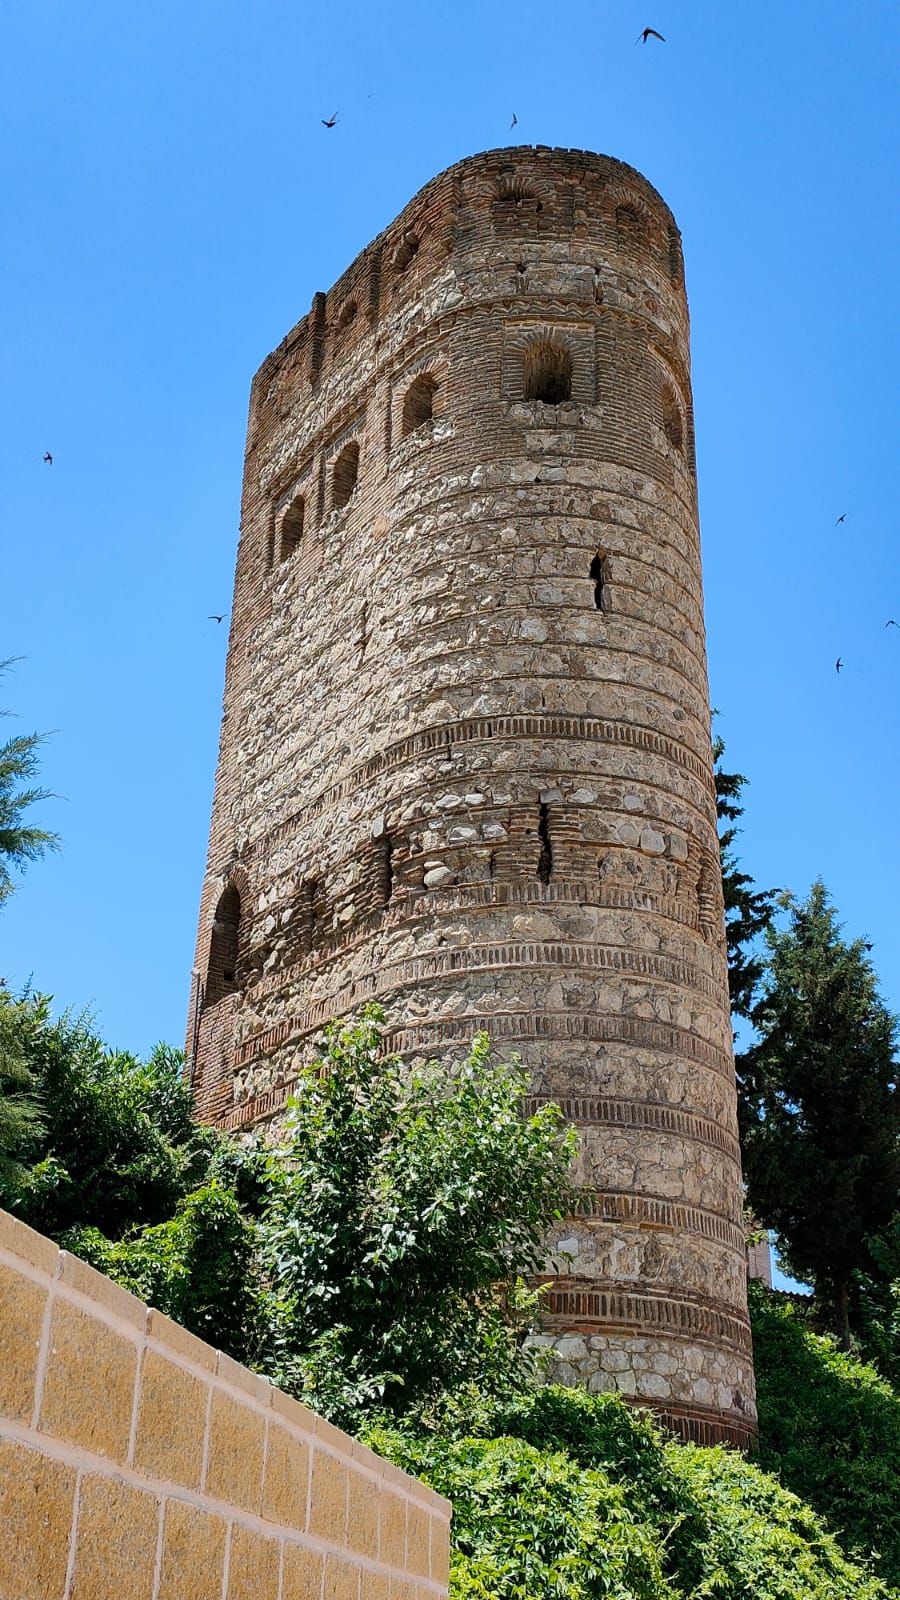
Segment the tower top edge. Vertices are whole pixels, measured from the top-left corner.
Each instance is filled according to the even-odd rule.
[[[446,219],[460,199],[453,190],[468,179],[548,181],[555,177],[569,183],[592,176],[608,187],[622,186],[623,196],[630,195],[656,212],[662,221],[675,232],[679,231],[673,212],[655,186],[637,168],[617,158],[594,150],[538,145],[508,145],[476,152],[440,170],[415,192],[399,212],[361,250],[329,288],[314,295],[311,309],[298,320],[278,346],[265,357],[256,375],[256,382],[299,341],[318,308],[322,313],[326,303],[350,294],[354,287],[361,287],[374,259],[378,259],[386,247],[397,246],[415,226]]]

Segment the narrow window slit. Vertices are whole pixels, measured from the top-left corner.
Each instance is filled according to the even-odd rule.
[[[380,864],[380,886],[382,905],[387,906],[391,899],[394,891],[394,842],[390,835],[385,835],[381,841]]]
[[[549,883],[552,872],[552,848],[549,829],[549,806],[541,801],[539,808],[538,835],[540,842],[540,850],[538,859],[537,874],[539,880],[545,885]]]
[[[607,580],[607,571],[605,558],[599,552],[590,563],[589,576],[594,584],[594,592],[593,596],[595,608],[600,611],[607,609],[607,596],[606,592]]]

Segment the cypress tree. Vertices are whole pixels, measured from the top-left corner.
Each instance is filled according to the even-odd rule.
[[[867,1240],[885,1227],[896,1209],[900,1174],[900,1093],[895,1049],[897,1022],[879,997],[876,977],[862,940],[846,943],[823,883],[818,879],[804,904],[793,903],[788,927],[768,932],[769,964],[762,994],[752,1013],[759,1038],[743,1057],[742,1133],[749,1205],[777,1231],[780,1255],[797,1277],[813,1283],[822,1305],[830,1305],[836,1330],[846,1348],[850,1337],[850,1287],[854,1273],[870,1266]]]

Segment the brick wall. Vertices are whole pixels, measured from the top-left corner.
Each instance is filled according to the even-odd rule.
[[[0,1595],[3,1600],[254,1600],[440,1600],[447,1595],[450,1504],[228,1357],[216,1351],[37,1233],[0,1211]]]

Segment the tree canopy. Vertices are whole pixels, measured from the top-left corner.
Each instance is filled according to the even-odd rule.
[[[45,736],[31,733],[14,735],[0,746],[0,906],[9,896],[15,887],[11,869],[22,870],[27,863],[58,847],[58,835],[31,823],[26,815],[33,805],[49,797],[49,792],[32,783],[38,769],[40,748]],[[9,669],[11,661],[0,662],[0,674]]]
[[[798,1278],[815,1283],[818,1295],[832,1300],[836,1328],[845,1342],[849,1339],[849,1293],[853,1270],[866,1270],[870,1237],[886,1228],[895,1212],[900,1181],[900,1094],[895,1047],[898,1023],[881,1001],[873,968],[862,941],[845,942],[823,883],[817,880],[805,902],[793,904],[787,927],[768,931],[769,962],[762,993],[752,1015],[760,1036],[741,1060],[744,1168],[750,1205],[777,1232],[781,1255]]]

